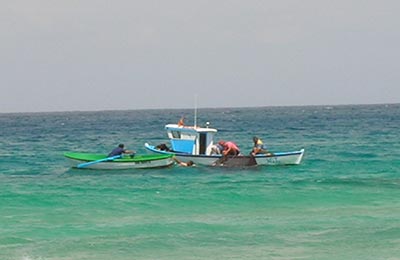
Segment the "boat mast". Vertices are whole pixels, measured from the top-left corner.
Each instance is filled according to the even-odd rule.
[[[197,125],[197,94],[195,94],[195,103],[194,118],[194,126],[196,129]]]

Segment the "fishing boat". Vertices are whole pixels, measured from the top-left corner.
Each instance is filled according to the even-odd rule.
[[[155,145],[145,143],[145,148],[155,153],[169,155],[175,155],[178,160],[186,161],[191,160],[196,164],[203,165],[214,166],[219,163],[222,156],[221,154],[214,154],[213,149],[215,146],[214,137],[218,130],[209,126],[207,122],[205,127],[191,126],[186,126],[180,123],[177,124],[167,124],[165,127],[170,144],[170,148],[167,144]],[[255,161],[257,165],[293,165],[300,164],[304,154],[304,149],[286,152],[276,152],[265,154],[258,154],[254,156]],[[236,157],[250,157],[246,156],[240,155]]]
[[[138,169],[155,168],[168,167],[174,163],[173,154],[155,154],[135,155],[131,157],[130,155],[121,155],[109,157],[105,154],[89,153],[71,152],[67,152],[63,155],[70,160],[72,167],[80,168],[99,169],[107,170]]]

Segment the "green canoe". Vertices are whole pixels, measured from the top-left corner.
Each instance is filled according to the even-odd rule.
[[[174,162],[173,155],[162,155],[156,154],[140,155],[136,155],[132,158],[128,155],[124,155],[120,158],[112,159],[114,158],[108,158],[106,154],[89,153],[73,152],[67,152],[63,155],[70,160],[72,167],[84,168],[97,169],[133,169],[156,168],[171,166]]]

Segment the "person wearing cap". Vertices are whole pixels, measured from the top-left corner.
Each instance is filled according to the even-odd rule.
[[[219,141],[218,144],[222,146],[224,148],[222,152],[222,153],[224,156],[231,155],[235,156],[240,154],[240,150],[236,144],[234,142],[230,141]]]
[[[129,154],[134,155],[135,153],[135,152],[130,150],[126,150],[124,147],[124,144],[119,144],[118,147],[117,147],[111,151],[108,155],[108,157],[111,157],[124,154]]]

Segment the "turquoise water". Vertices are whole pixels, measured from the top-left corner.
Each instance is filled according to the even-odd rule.
[[[219,130],[218,138],[237,141],[242,151],[250,151],[253,135],[259,135],[272,151],[289,151],[305,148],[306,153],[301,166],[278,166],[243,169],[230,169],[199,167],[191,168],[179,167],[145,170],[101,171],[70,169],[62,154],[66,151],[107,152],[120,142],[140,153],[147,153],[143,147],[144,141],[156,144],[166,141],[164,124],[177,122],[182,115],[186,115],[188,124],[193,123],[191,110],[162,110],[13,114],[0,114],[0,259],[192,259],[400,259],[400,143],[399,139],[400,105],[372,105],[366,106],[234,108],[230,109],[199,109],[197,123],[202,124],[208,121]]]

